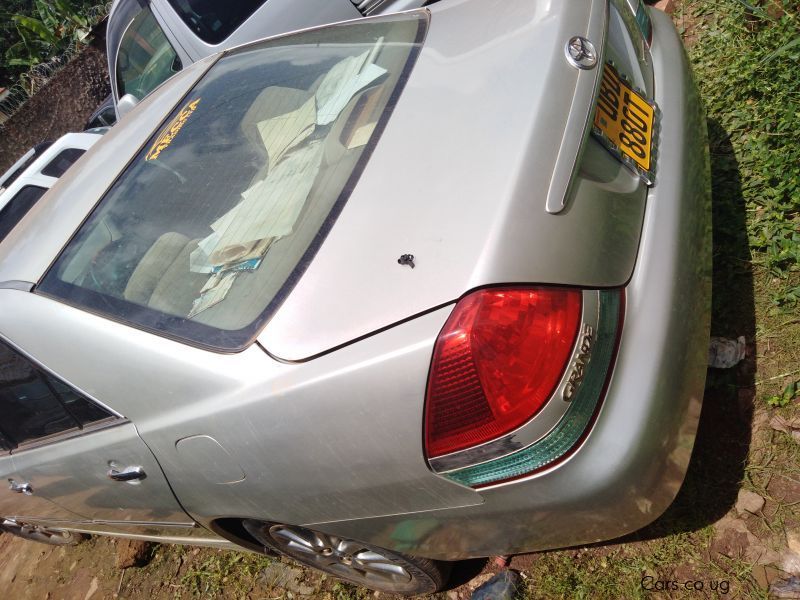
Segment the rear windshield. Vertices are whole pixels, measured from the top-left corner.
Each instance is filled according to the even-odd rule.
[[[242,49],[220,59],[178,106],[114,184],[45,277],[37,291],[157,332],[215,349],[239,350],[253,339],[305,270],[346,202],[395,103],[420,44],[427,21],[424,12],[349,23],[300,33]]]
[[[168,0],[170,4],[190,29],[202,40],[210,44],[218,44],[226,38],[256,11],[266,0],[231,0],[227,1],[211,0]],[[302,10],[299,6],[297,10]]]
[[[47,165],[42,171],[42,175],[58,178],[65,173],[67,169],[83,155],[87,150],[79,148],[67,148],[63,150],[51,161]]]

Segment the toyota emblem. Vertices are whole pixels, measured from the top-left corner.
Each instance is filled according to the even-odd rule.
[[[596,66],[598,58],[597,52],[594,45],[587,39],[580,36],[575,36],[570,39],[566,45],[565,50],[566,58],[570,64],[579,69],[591,69]]]

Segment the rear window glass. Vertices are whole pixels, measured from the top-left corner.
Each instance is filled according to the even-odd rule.
[[[236,0],[224,2],[217,0],[169,0],[170,4],[190,29],[203,41],[210,44],[218,44],[226,38],[256,11],[266,0]]]
[[[48,189],[36,186],[25,186],[18,191],[0,210],[0,240],[1,242],[41,197]],[[5,200],[1,195],[0,197],[0,205]]]
[[[184,99],[118,179],[42,281],[37,291],[132,324],[215,349],[236,350],[247,346],[304,272],[342,209],[396,101],[418,49],[427,22],[425,13],[420,12],[312,30],[242,49],[221,59]]]
[[[79,158],[85,153],[85,149],[73,148],[68,148],[63,150],[42,170],[42,174],[51,177],[57,178],[64,174],[69,167]]]

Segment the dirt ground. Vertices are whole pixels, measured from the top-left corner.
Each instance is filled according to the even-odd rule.
[[[143,553],[144,566],[121,569],[118,564],[120,556],[129,555],[126,542],[98,536],[73,547],[55,547],[23,540],[7,534],[1,534],[0,543],[0,598],[79,600],[123,598],[133,600],[149,600],[173,598],[246,598],[254,599],[281,598],[324,598],[330,600],[371,597],[394,598],[387,594],[376,595],[339,582],[285,560],[246,553],[184,547],[154,545]],[[454,577],[455,582],[465,582],[443,597],[450,599],[469,598],[470,592],[498,571],[499,567],[491,561],[471,561],[460,566]]]
[[[0,173],[4,172],[25,152],[39,142],[56,139],[68,132],[81,131],[88,118],[110,92],[105,53],[93,46],[89,46],[57,73],[5,123],[0,133]]]

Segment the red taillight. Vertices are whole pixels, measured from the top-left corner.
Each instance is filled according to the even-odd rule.
[[[551,396],[564,371],[573,348],[581,318],[581,292],[577,290],[538,289],[488,289],[473,293],[458,302],[440,334],[435,345],[429,379],[425,411],[426,452],[428,457],[438,456],[487,442],[513,430],[533,417]]]

